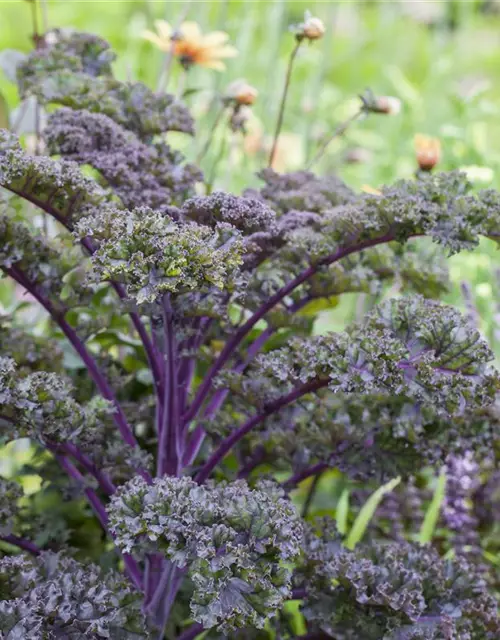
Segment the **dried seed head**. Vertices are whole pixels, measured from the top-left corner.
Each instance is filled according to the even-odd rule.
[[[398,98],[391,96],[375,96],[371,89],[368,88],[360,97],[362,104],[362,108],[365,113],[374,113],[390,115],[396,115],[400,113],[401,109],[401,102]]]
[[[227,98],[239,105],[247,105],[245,106],[253,105],[258,96],[258,90],[244,80],[240,79],[233,82],[227,87],[226,94]]]
[[[308,11],[306,11],[304,17],[304,21],[295,28],[296,35],[298,39],[307,39],[311,41],[321,39],[325,33],[326,29],[322,20],[314,16]]]
[[[401,102],[398,98],[390,96],[382,96],[376,99],[376,112],[385,114],[390,115],[398,115],[401,110]]]
[[[438,164],[441,158],[441,144],[439,139],[420,134],[416,134],[414,140],[414,144],[417,162],[421,171],[429,172]]]

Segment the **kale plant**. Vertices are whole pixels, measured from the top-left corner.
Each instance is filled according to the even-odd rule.
[[[0,267],[49,318],[42,336],[25,324],[22,306],[0,319],[0,422],[3,444],[29,437],[34,451],[33,469],[42,479],[41,492],[25,497],[18,482],[5,479],[0,486],[0,637],[6,640],[26,638],[196,638],[305,638],[387,640],[492,640],[500,636],[495,586],[482,549],[482,533],[498,522],[498,374],[491,365],[492,350],[466,317],[437,300],[449,287],[444,255],[475,248],[481,238],[500,239],[500,194],[492,191],[473,192],[464,174],[424,172],[373,194],[355,193],[335,177],[318,177],[307,171],[281,175],[269,168],[260,173],[262,187],[237,195],[203,191],[203,174],[165,141],[171,131],[193,135],[193,119],[174,97],[113,77],[113,54],[105,40],[85,34],[53,31],[17,69],[21,97],[33,96],[50,113],[42,135],[46,155],[30,155],[11,131],[0,132],[0,184],[3,188],[0,222]],[[350,544],[333,520],[311,521],[296,490],[334,468],[347,481],[370,487],[399,476],[412,482],[425,467],[446,464],[451,481],[442,514],[450,537],[436,546],[419,544],[403,526],[391,537],[384,513],[361,544]],[[346,293],[378,295],[393,286],[401,295],[381,302],[341,332],[312,335],[316,315]],[[44,233],[33,224],[34,209],[54,219],[53,233]],[[463,486],[466,470],[483,479]]]

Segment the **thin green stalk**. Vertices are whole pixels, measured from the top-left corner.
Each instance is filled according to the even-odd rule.
[[[48,5],[47,0],[40,0],[41,12],[41,17],[43,33],[47,33],[49,29],[48,12]]]
[[[306,518],[315,496],[319,483],[324,471],[323,470],[315,475],[310,487],[305,501],[303,506],[302,513],[302,518]]]
[[[175,43],[172,39],[171,43],[170,50],[166,53],[163,66],[158,80],[157,91],[161,93],[166,91],[170,77],[171,69],[173,61],[175,48]],[[184,9],[178,19],[173,33],[175,34],[185,20],[189,12],[191,0],[184,0]]]
[[[312,166],[318,162],[324,154],[327,148],[334,139],[341,135],[346,131],[350,124],[360,117],[364,113],[364,109],[360,109],[339,125],[329,137],[325,140],[323,142],[316,153],[308,163],[307,162],[306,169],[308,170],[312,168]]]
[[[215,159],[211,169],[209,178],[207,184],[207,196],[212,192],[217,173],[217,170],[223,157],[224,157],[226,151],[227,139],[226,135],[223,135],[219,151]]]
[[[272,167],[277,147],[278,139],[282,128],[285,106],[290,84],[294,61],[302,43],[302,38],[297,38],[295,46],[290,56],[288,64],[283,94],[281,100],[278,118],[272,146],[269,158],[268,166]]]
[[[224,114],[226,107],[224,102],[221,107],[217,113],[215,120],[211,128],[209,136],[196,158],[196,164],[199,164],[208,151],[214,139],[216,131]]]

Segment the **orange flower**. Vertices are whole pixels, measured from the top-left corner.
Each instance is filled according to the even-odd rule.
[[[420,134],[416,134],[414,140],[414,144],[417,162],[421,171],[429,172],[438,164],[441,158],[441,144],[439,139]]]
[[[226,70],[223,59],[235,57],[238,52],[233,46],[227,44],[229,36],[226,32],[216,31],[206,34],[202,34],[199,25],[194,22],[183,22],[175,33],[170,24],[163,20],[157,20],[155,24],[157,33],[147,30],[143,32],[143,37],[154,44],[161,50],[166,52],[173,51],[173,55],[179,58],[180,62],[186,67],[197,65],[220,71]]]

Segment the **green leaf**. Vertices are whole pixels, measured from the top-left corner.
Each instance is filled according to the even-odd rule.
[[[446,474],[443,468],[439,476],[431,502],[426,512],[419,534],[418,541],[422,544],[426,544],[430,542],[434,534],[442,504],[445,496],[446,482]]]
[[[314,299],[303,307],[298,313],[298,315],[305,316],[315,316],[318,312],[327,310],[335,308],[339,303],[339,296],[328,296],[330,297]]]
[[[347,532],[348,521],[349,507],[349,489],[344,489],[341,494],[339,500],[337,504],[336,513],[336,523],[337,529],[341,535],[345,535]]]
[[[361,509],[352,527],[345,544],[347,548],[352,550],[361,540],[378,506],[386,494],[391,492],[401,481],[401,477],[397,477],[383,485],[371,495]]]
[[[301,636],[307,632],[307,629],[305,623],[304,618],[301,612],[301,603],[297,600],[285,602],[284,609],[289,616],[289,622],[291,626],[293,631],[296,636]]]

